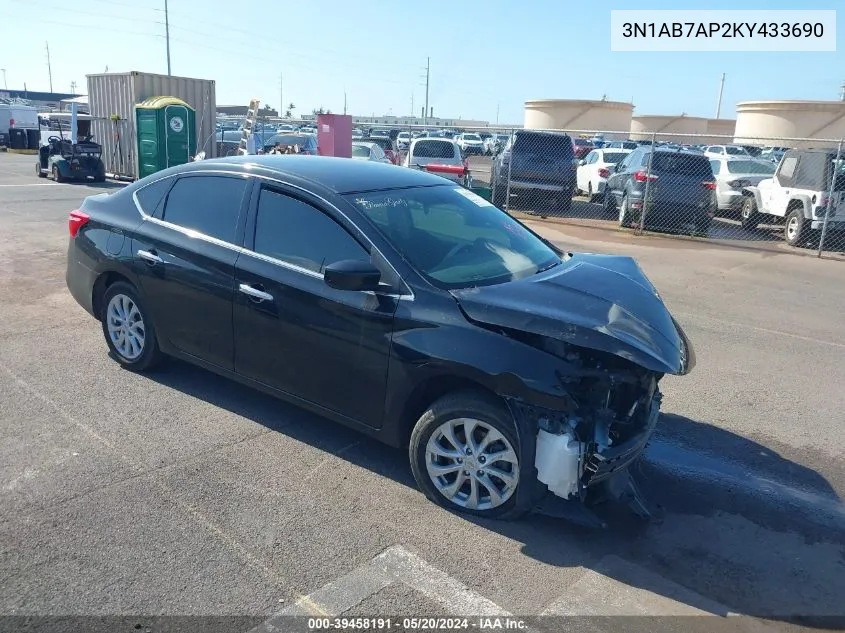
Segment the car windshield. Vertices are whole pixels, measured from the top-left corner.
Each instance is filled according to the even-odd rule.
[[[603,158],[605,163],[615,164],[621,162],[628,154],[624,152],[604,152]]]
[[[517,151],[533,154],[539,154],[564,158],[573,156],[573,150],[572,141],[570,137],[562,134],[546,133],[517,132],[515,137],[514,146]]]
[[[285,145],[293,145],[308,146],[309,137],[305,135],[276,134],[278,135],[268,136],[264,141],[265,145],[274,145],[278,144]]]
[[[419,158],[455,158],[455,150],[452,141],[434,140],[423,140],[417,142],[413,149],[413,156]]]
[[[464,136],[464,140],[471,141],[480,141],[481,139],[479,135],[477,134],[465,134]]]
[[[731,155],[739,156],[748,155],[748,152],[744,148],[731,146],[726,146],[725,149],[726,154]]]
[[[713,177],[712,169],[708,159],[701,155],[696,155],[687,153],[658,151],[654,153],[651,159],[651,171],[658,173],[674,174],[699,178],[703,180],[711,180]]]
[[[405,139],[410,137],[410,134],[407,132],[401,132],[398,134],[398,138],[402,138]]]
[[[453,289],[501,283],[530,276],[556,265],[560,260],[556,252],[512,217],[465,188],[454,186],[437,186],[373,192],[348,196],[348,200],[361,211],[408,262],[431,282],[439,287]]]
[[[748,174],[756,174],[769,175],[773,174],[776,168],[773,164],[760,162],[751,160],[731,160],[726,162],[728,173],[739,174],[737,173]]]
[[[574,141],[575,145],[584,146],[589,146],[593,145],[593,143],[586,139],[575,138]]]
[[[371,133],[371,136],[376,137],[382,137],[389,138],[389,132],[385,130],[376,130]]]
[[[352,156],[357,157],[370,158],[370,150],[368,146],[352,144]]]

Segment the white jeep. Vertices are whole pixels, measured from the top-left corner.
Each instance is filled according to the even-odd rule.
[[[748,186],[743,189],[744,198],[741,211],[741,226],[747,230],[755,230],[758,224],[781,223],[785,224],[785,239],[791,246],[798,246],[817,241],[827,213],[827,232],[845,231],[845,156],[837,162],[837,149],[809,149],[805,150],[788,150],[783,156],[773,177],[761,181],[755,186]],[[832,200],[830,196],[831,180],[835,170],[836,176]]]

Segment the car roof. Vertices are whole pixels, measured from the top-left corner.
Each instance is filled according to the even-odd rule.
[[[345,158],[320,156],[276,155],[245,155],[192,162],[172,169],[174,173],[213,171],[225,166],[235,167],[245,172],[272,178],[287,177],[317,185],[338,194],[449,184],[444,178],[421,170],[402,168],[382,163],[355,161]]]

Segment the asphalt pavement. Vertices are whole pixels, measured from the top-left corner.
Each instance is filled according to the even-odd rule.
[[[664,378],[664,415],[639,473],[645,493],[665,510],[662,519],[645,523],[612,506],[602,510],[610,525],[601,531],[538,515],[513,523],[474,520],[447,512],[429,503],[414,485],[406,455],[318,417],[194,367],[176,361],[148,376],[124,371],[108,357],[100,326],[68,295],[64,280],[68,213],[87,196],[119,185],[56,184],[35,178],[32,156],[0,155],[0,597],[0,630],[10,616],[125,616],[143,628],[152,616],[249,616],[230,630],[271,629],[296,614],[394,616],[449,615],[491,616],[685,616],[702,613],[752,615],[726,620],[759,630],[842,626],[845,615],[845,468],[845,369],[841,331],[845,262],[527,219],[532,228],[570,249],[626,254],[636,257],[694,343],[699,365],[691,376]],[[584,630],[629,630],[629,623],[612,620],[572,620]]]

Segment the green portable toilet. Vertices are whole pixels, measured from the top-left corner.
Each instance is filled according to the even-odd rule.
[[[196,135],[195,110],[182,100],[174,97],[161,96],[151,98],[135,105],[135,111],[138,151],[139,179],[169,167],[188,163],[196,153]]]

